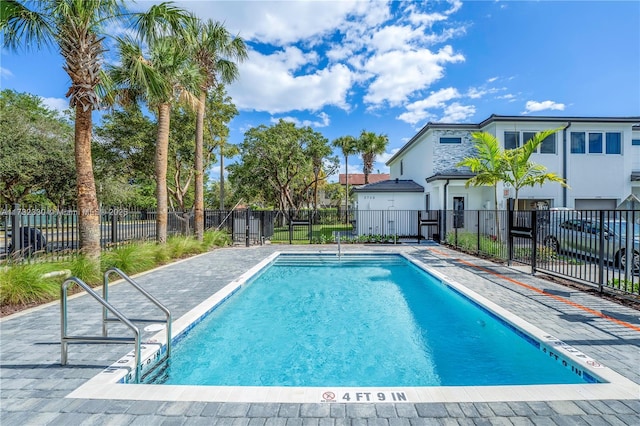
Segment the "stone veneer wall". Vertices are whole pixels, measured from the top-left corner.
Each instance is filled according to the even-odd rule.
[[[433,170],[434,174],[458,169],[463,170],[468,170],[465,168],[456,167],[456,164],[465,158],[475,156],[477,153],[473,139],[470,131],[452,130],[434,130],[433,135]],[[459,137],[463,140],[461,144],[439,144],[440,137]]]

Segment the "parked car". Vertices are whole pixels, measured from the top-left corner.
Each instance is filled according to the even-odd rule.
[[[628,230],[626,221],[618,219],[605,220],[601,223],[591,218],[578,215],[564,215],[558,220],[551,220],[544,234],[543,242],[546,246],[553,249],[557,252],[562,252],[585,256],[599,260],[600,252],[601,232],[604,245],[602,252],[603,259],[614,264],[614,266],[625,269],[627,261],[631,258],[631,271],[636,273],[640,272],[640,224],[631,224],[632,228]],[[633,250],[632,256],[628,256],[627,250]],[[627,245],[628,237],[632,239]]]

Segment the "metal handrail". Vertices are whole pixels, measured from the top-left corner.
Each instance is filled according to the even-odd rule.
[[[152,319],[132,318],[129,320],[137,322],[155,323],[162,322],[166,324],[166,332],[167,336],[166,343],[166,351],[165,358],[169,358],[171,351],[171,324],[172,322],[170,310],[123,272],[119,268],[111,267],[104,272],[103,285],[103,299],[108,303],[108,294],[109,276],[111,273],[115,273],[139,291],[144,296],[165,313],[165,320],[157,319]],[[107,337],[107,323],[116,320],[108,317],[108,312],[105,306],[103,309],[103,336]]]
[[[89,286],[77,277],[71,277],[64,281],[61,287],[61,365],[66,365],[68,358],[68,344],[73,342],[92,343],[135,343],[135,349],[134,353],[135,359],[135,383],[139,383],[141,370],[140,355],[141,348],[140,341],[140,332],[138,328],[118,310],[99,295]],[[103,309],[110,311],[124,324],[134,332],[135,338],[96,336],[71,336],[67,335],[67,289],[71,284],[76,284],[83,289],[103,306]]]

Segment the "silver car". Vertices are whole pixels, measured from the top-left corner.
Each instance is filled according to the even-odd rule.
[[[602,240],[604,244],[602,251],[603,258],[606,262],[610,262],[621,269],[626,267],[627,259],[631,259],[630,270],[636,273],[640,272],[640,224],[632,224],[632,229],[627,229],[627,221],[615,219],[606,220],[601,223],[597,220],[579,215],[574,214],[569,216],[565,216],[558,220],[551,220],[543,238],[544,244],[558,252],[562,252],[585,256],[591,258],[599,259],[601,250],[600,244],[601,240],[601,233],[603,233]],[[627,251],[633,251],[632,257],[627,255]]]

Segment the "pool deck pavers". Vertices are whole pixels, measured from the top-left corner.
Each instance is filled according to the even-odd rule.
[[[66,396],[131,350],[131,345],[70,345],[68,366],[60,366],[60,303],[53,303],[0,319],[0,425],[287,425],[317,426],[362,425],[406,426],[421,425],[640,425],[640,388],[636,399],[509,401],[508,396],[502,402],[372,403],[247,403],[66,398]],[[342,246],[342,251],[402,252],[417,259],[542,329],[636,383],[640,382],[640,312],[589,294],[548,281],[521,271],[467,255],[436,245],[403,245],[397,246]],[[238,247],[220,249],[139,275],[134,279],[172,310],[174,321],[258,263],[276,251],[336,252],[336,246],[302,246],[267,245],[248,248]],[[69,329],[75,334],[100,334],[101,311],[97,303],[85,295],[71,298],[69,302]],[[127,285],[115,284],[110,287],[110,300],[126,315],[158,318],[158,314]],[[126,329],[114,324],[109,326],[111,335],[127,335]],[[615,318],[632,327],[615,322],[610,319]]]

